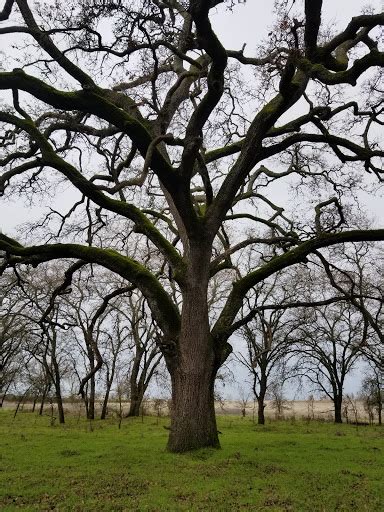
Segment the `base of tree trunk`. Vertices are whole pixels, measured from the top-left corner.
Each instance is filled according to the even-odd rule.
[[[167,446],[168,451],[176,453],[180,453],[195,450],[202,448],[214,448],[218,449],[221,447],[218,437],[216,422],[202,425],[197,425],[195,421],[189,421],[186,419],[178,421],[176,426],[174,422],[170,430],[170,434]]]
[[[264,410],[265,408],[264,401],[262,400],[258,402],[258,424],[260,425],[264,425],[265,423],[265,415]]]
[[[169,438],[167,448],[169,451],[179,453],[207,447],[216,448],[220,448],[216,420],[214,405],[213,388],[213,382],[208,382],[207,375],[179,375],[174,379],[173,386],[172,417]]]
[[[344,422],[342,420],[342,416],[341,412],[337,411],[335,413],[335,418],[334,422],[339,424]]]
[[[141,409],[141,403],[142,401],[131,400],[130,407],[128,412],[126,415],[126,417],[139,417],[140,415]]]
[[[65,424],[65,417],[64,410],[62,406],[60,407],[59,405],[58,409],[59,421],[60,424]]]

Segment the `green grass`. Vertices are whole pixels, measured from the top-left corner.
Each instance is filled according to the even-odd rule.
[[[0,411],[0,510],[49,511],[239,511],[357,511],[378,512],[384,509],[384,429],[377,427],[358,427],[310,422],[273,422],[263,427],[255,425],[248,418],[218,417],[222,450],[207,449],[181,455],[166,453],[165,446],[168,432],[163,427],[169,422],[163,418],[158,425],[156,418],[132,419],[124,420],[120,431],[114,421],[95,421],[91,432],[88,422],[69,419],[65,426],[50,426],[50,418],[20,412],[14,421],[9,411]]]

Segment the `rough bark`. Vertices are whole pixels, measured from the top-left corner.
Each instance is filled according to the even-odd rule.
[[[171,373],[172,389],[172,414],[168,448],[171,452],[182,452],[204,447],[220,448],[217,429],[214,405],[214,384],[218,367],[215,351],[209,328],[207,296],[208,271],[209,267],[207,254],[211,252],[198,248],[192,251],[190,269],[183,292],[183,302],[181,324],[181,329],[175,364],[168,367]]]
[[[201,360],[201,367],[198,371],[192,368],[192,364],[180,365],[172,376],[172,417],[171,428],[168,443],[168,449],[173,452],[182,452],[204,447],[220,448],[214,406],[214,397],[213,392],[216,373],[211,362]]]

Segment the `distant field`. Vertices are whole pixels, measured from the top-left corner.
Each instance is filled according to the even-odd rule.
[[[384,510],[384,428],[368,426],[336,425],[329,423],[297,420],[273,421],[262,427],[253,424],[251,417],[221,416],[218,419],[222,450],[201,450],[188,454],[176,455],[165,452],[168,420],[164,418],[124,419],[119,430],[117,420],[87,422],[72,416],[65,426],[50,426],[50,417],[21,412],[13,420],[12,410],[0,410],[0,510],[7,511],[128,511],[302,511],[314,512],[349,511],[378,512]]]
[[[316,400],[311,404],[305,400],[287,400],[284,405],[283,412],[283,418],[293,418],[300,420],[309,418],[321,420],[332,421],[333,417],[333,404],[331,400]],[[215,408],[218,415],[241,415],[242,405],[240,401],[232,400],[226,400],[222,403],[216,402]],[[146,413],[153,414],[160,412],[160,415],[166,415],[168,412],[167,400],[147,400],[144,405]],[[83,401],[75,403],[65,403],[65,410],[71,414],[85,414]],[[368,416],[362,401],[356,400],[353,402],[357,409],[357,418],[359,422],[368,422]],[[265,414],[267,418],[276,419],[277,413],[273,406],[272,401],[266,400]],[[257,405],[252,400],[248,400],[246,408],[246,416],[257,416]],[[119,403],[110,402],[109,409],[112,414],[119,410]],[[5,402],[4,408],[9,409],[15,409],[17,404],[14,402]],[[356,419],[352,408],[348,406],[348,412],[349,418],[352,422]],[[26,403],[21,406],[21,411],[29,411],[32,407],[32,403]],[[129,409],[129,402],[123,402],[123,413],[127,413]],[[99,415],[101,411],[101,402],[96,402],[96,410]],[[50,405],[46,404],[46,412],[50,411]],[[53,403],[54,413],[56,415],[56,405]],[[38,410],[39,403],[36,407]]]
[[[328,421],[332,421],[334,417],[334,407],[331,400],[326,399],[322,400],[315,400],[312,404],[305,400],[287,400],[284,405],[283,410],[283,418],[289,418],[304,419],[308,418]],[[225,401],[223,410],[217,404],[216,409],[219,414],[241,414],[241,408],[240,402],[234,401]],[[367,422],[369,418],[362,401],[358,400],[353,400],[353,404],[356,408],[357,416],[357,421],[362,422]],[[272,401],[266,400],[265,414],[267,418],[276,419],[277,413]],[[347,408],[348,417],[351,422],[355,421],[355,416],[353,408],[345,398],[344,404]],[[257,414],[257,404],[255,407],[252,401],[249,401],[246,408],[246,414],[252,416]]]

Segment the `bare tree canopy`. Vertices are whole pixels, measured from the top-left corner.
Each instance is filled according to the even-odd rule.
[[[65,258],[100,265],[118,274],[141,291],[162,334],[157,340],[171,376],[173,391],[172,422],[168,446],[171,451],[183,451],[204,446],[219,446],[214,409],[213,392],[215,375],[232,350],[228,338],[250,318],[239,315],[254,287],[277,272],[306,261],[307,256],[326,247],[351,241],[384,240],[384,229],[366,229],[357,224],[349,207],[349,194],[370,174],[375,181],[382,180],[383,139],[376,136],[384,123],[382,72],[384,61],[382,46],[384,13],[368,10],[337,30],[322,23],[323,0],[277,1],[276,22],[267,41],[255,41],[259,49],[248,57],[244,49],[225,48],[212,28],[212,14],[218,10],[230,17],[236,2],[192,0],[89,0],[43,3],[20,0],[2,1],[0,36],[10,47],[0,73],[0,85],[6,99],[0,113],[2,126],[0,192],[6,197],[17,193],[33,202],[48,205],[51,197],[73,187],[73,206],[65,212],[52,205],[46,217],[21,241],[0,233],[1,270],[23,264],[36,266],[49,260]],[[276,193],[278,183],[284,189],[293,184],[299,197],[289,212],[284,210]],[[211,295],[221,287],[227,290],[212,307]]]

